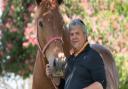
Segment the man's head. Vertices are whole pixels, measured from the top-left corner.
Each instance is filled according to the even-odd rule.
[[[87,29],[85,25],[82,20],[78,19],[76,19],[72,20],[69,24],[68,29],[69,29],[69,33],[70,41],[72,46],[75,50],[79,50],[84,44],[87,40]]]

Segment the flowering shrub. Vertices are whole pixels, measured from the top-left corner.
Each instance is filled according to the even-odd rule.
[[[1,72],[5,71],[6,72],[13,72],[22,76],[26,77],[31,73],[32,73],[34,63],[36,52],[36,46],[35,46],[37,42],[36,39],[36,29],[34,29],[33,25],[34,23],[32,18],[33,18],[32,16],[34,12],[35,4],[34,6],[33,0],[3,0],[3,4],[2,11],[3,9],[3,14],[1,18],[2,19],[2,23],[0,25],[1,26],[0,31],[0,38],[1,36],[0,43],[0,68]]]

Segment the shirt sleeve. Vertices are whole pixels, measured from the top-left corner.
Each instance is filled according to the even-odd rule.
[[[89,62],[87,66],[89,70],[94,81],[95,83],[96,81],[101,83],[104,89],[106,89],[106,78],[104,64],[102,59],[100,55],[96,52],[93,53],[92,52],[88,58]]]

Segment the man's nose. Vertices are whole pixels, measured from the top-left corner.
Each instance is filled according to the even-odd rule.
[[[73,34],[72,37],[73,38],[75,39],[77,36],[77,34]]]

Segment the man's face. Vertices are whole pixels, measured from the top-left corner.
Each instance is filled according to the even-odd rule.
[[[78,26],[76,26],[71,29],[73,30],[70,30],[70,41],[73,48],[78,51],[84,44],[86,40],[85,36],[82,30],[83,29]]]

